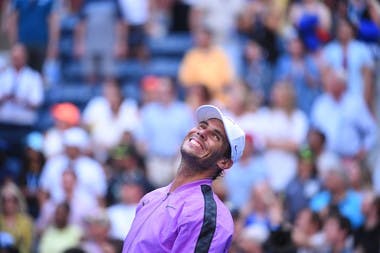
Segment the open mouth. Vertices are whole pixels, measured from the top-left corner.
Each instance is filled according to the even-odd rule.
[[[194,137],[190,137],[189,140],[190,143],[196,147],[197,147],[203,150],[204,148],[202,144],[198,139]]]

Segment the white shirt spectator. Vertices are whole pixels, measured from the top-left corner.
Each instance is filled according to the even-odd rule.
[[[93,145],[94,143],[95,148],[99,147],[102,148],[109,149],[119,144],[121,137],[125,131],[130,131],[133,133],[139,124],[138,109],[136,102],[129,99],[124,100],[117,115],[112,112],[109,102],[103,97],[99,97],[92,99],[86,107],[83,113],[83,122],[89,127]]]
[[[289,140],[301,145],[304,141],[307,135],[308,127],[308,121],[306,115],[301,111],[297,109],[294,110],[291,115],[288,115],[283,111],[273,109],[267,111],[266,120],[267,127],[263,133],[265,139]],[[270,148],[272,149],[266,149],[264,153],[264,157],[268,170],[268,179],[272,189],[277,192],[283,191],[293,177],[295,176],[297,168],[297,158],[295,153],[280,149]]]
[[[373,57],[370,50],[364,43],[358,41],[352,40],[348,45],[346,51],[347,73],[347,87],[349,92],[355,94],[363,94],[364,88],[364,80],[362,72],[364,67],[372,69],[374,68],[374,62]],[[323,51],[323,57],[328,66],[333,68],[337,70],[344,69],[344,51],[342,45],[336,41],[333,41],[326,45]]]
[[[37,110],[29,106],[36,107],[42,104],[44,97],[43,83],[41,77],[38,72],[35,71],[28,67],[23,67],[18,72],[12,67],[10,67],[0,74],[0,100],[6,99],[0,106],[0,121],[5,122],[23,125],[30,125],[35,122],[37,115]],[[7,97],[13,97],[8,100]]]
[[[351,94],[346,92],[338,102],[329,94],[322,94],[315,102],[312,109],[311,119],[314,126],[322,131],[326,136],[326,145],[327,149],[342,156],[349,157],[355,156],[361,149],[368,151],[376,143],[376,124],[361,96]]]
[[[61,180],[63,171],[69,168],[73,169],[76,174],[78,182],[78,186],[84,189],[88,194],[99,197],[103,197],[106,192],[106,178],[102,166],[97,161],[85,156],[82,156],[72,161],[65,155],[59,155],[48,160],[43,169],[40,180],[40,187],[45,191],[50,193],[53,200],[58,202],[64,198],[64,193],[62,187]]]
[[[119,0],[119,4],[125,21],[130,25],[143,25],[148,22],[149,14],[149,1],[147,0],[141,0],[137,1],[133,0]]]
[[[137,205],[130,205],[119,203],[121,204],[116,204],[112,206],[107,209],[108,216],[110,220],[111,226],[109,233],[110,237],[116,239],[124,240],[128,233],[131,227],[133,220],[135,216]]]

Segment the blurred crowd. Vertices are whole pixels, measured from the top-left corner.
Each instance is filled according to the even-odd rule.
[[[246,145],[242,159],[213,183],[214,190],[230,209],[236,225],[230,253],[292,252],[303,253],[380,253],[380,159],[379,155],[380,5],[376,0],[80,0],[0,0],[1,13],[0,48],[0,252],[72,253],[76,252],[105,253],[120,252],[123,240],[128,232],[140,199],[146,193],[169,183],[175,175],[179,159],[179,148],[187,132],[195,124],[194,111],[200,104],[218,105],[246,131]]]

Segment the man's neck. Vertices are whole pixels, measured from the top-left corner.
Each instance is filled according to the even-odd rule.
[[[210,173],[209,169],[202,172],[198,172],[182,162],[181,163],[179,167],[177,175],[176,175],[170,188],[170,192],[172,192],[179,187],[185,184],[204,179],[211,179]]]

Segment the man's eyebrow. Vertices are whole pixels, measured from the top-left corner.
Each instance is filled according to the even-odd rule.
[[[224,135],[217,129],[212,130],[222,139],[224,139]]]
[[[206,121],[203,121],[199,122],[199,126],[201,124],[204,124],[208,126],[210,124]]]

